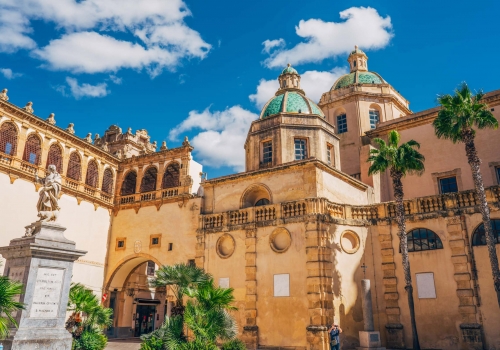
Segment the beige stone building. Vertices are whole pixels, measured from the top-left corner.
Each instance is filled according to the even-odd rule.
[[[404,140],[417,139],[426,158],[426,173],[404,179],[410,255],[418,330],[423,349],[500,349],[500,309],[496,299],[472,177],[462,145],[436,139],[431,123],[437,114],[437,108],[415,113],[409,109],[409,102],[378,74],[368,70],[368,56],[357,48],[349,55],[350,73],[338,79],[317,105],[301,90],[299,73],[288,65],[279,76],[279,90],[264,107],[258,120],[252,123],[244,146],[246,169],[241,173],[210,179],[204,178],[201,165],[192,159],[192,147],[186,138],[181,147],[172,149],[151,143],[146,130],[124,131],[113,125],[103,135],[81,139],[74,135],[73,126],[59,129],[52,114],[46,121],[34,116],[31,103],[23,109],[9,103],[5,93],[0,101],[0,187],[7,200],[1,202],[0,244],[5,245],[36,217],[35,206],[26,208],[25,202],[36,203],[35,173],[43,176],[47,166],[54,163],[64,178],[60,223],[67,227],[67,236],[89,253],[75,264],[74,281],[83,283],[106,297],[105,303],[114,309],[114,322],[108,333],[114,337],[135,337],[157,328],[169,311],[172,299],[169,290],[151,289],[147,282],[159,266],[182,262],[204,267],[220,286],[234,288],[240,334],[251,349],[328,349],[327,327],[334,321],[339,322],[344,331],[341,337],[342,349],[354,349],[359,343],[358,332],[364,328],[359,285],[364,277],[371,280],[375,327],[381,334],[383,345],[391,349],[411,346],[410,322],[399,250],[391,181],[386,175],[368,176],[367,158],[374,137],[385,137],[390,130],[397,129]],[[498,129],[478,132],[477,144],[496,237],[500,243],[500,145]],[[493,114],[500,119],[500,89],[485,95]]]

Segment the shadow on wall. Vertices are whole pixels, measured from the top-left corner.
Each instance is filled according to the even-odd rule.
[[[362,261],[365,260],[365,253],[363,250],[363,255],[357,264],[353,276],[346,276],[346,271],[341,270],[339,261],[343,254],[348,254],[343,252],[340,244],[335,243],[336,233],[331,236],[332,263],[333,262],[332,274],[333,284],[332,289],[334,300],[334,305],[338,305],[335,301],[341,301],[338,307],[338,318],[336,312],[335,306],[334,308],[334,318],[339,321],[340,327],[344,330],[340,339],[342,348],[351,349],[355,348],[359,346],[359,331],[363,330],[364,325],[363,320],[362,304],[360,292],[360,283],[363,278],[363,272],[361,268]],[[356,287],[349,290],[342,290],[342,283],[343,277],[346,282],[351,278],[355,281]],[[348,299],[352,300],[353,293],[355,296],[355,301],[354,305],[346,310],[346,296],[349,296]]]

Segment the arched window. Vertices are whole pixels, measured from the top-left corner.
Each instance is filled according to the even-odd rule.
[[[136,190],[137,175],[135,171],[130,171],[126,176],[122,184],[121,190],[121,194],[122,196],[134,194]]]
[[[23,158],[23,160],[36,165],[40,165],[41,161],[41,141],[38,136],[34,135],[36,134],[31,134],[27,139],[25,146]]]
[[[52,144],[49,149],[47,160],[46,169],[50,165],[55,165],[58,172],[62,174],[62,163],[63,159],[62,152],[61,148],[56,144]]]
[[[91,187],[96,188],[98,183],[98,168],[97,163],[93,160],[91,160],[88,164],[86,177],[85,184]]]
[[[156,167],[151,167],[147,169],[147,170],[144,174],[143,179],[142,177],[140,192],[147,192],[154,191],[156,190],[157,174],[158,172]]]
[[[104,171],[103,175],[102,188],[101,186],[102,191],[108,194],[111,194],[113,190],[113,173],[110,168],[106,168]]]
[[[408,249],[409,252],[440,249],[443,249],[442,241],[440,239],[437,234],[430,230],[423,228],[419,228],[411,231],[407,233]]]
[[[473,236],[472,243],[473,246],[477,246],[486,245],[486,238],[485,233],[484,224],[479,225],[474,232]],[[491,222],[492,229],[496,244],[500,244],[500,220],[498,219],[492,219]]]
[[[17,143],[18,136],[17,135],[17,128],[11,123],[7,122],[2,124],[0,128],[0,152],[12,156],[16,155]]]
[[[266,198],[262,198],[258,200],[255,204],[255,206],[264,206],[270,204],[270,203],[269,199]]]
[[[70,155],[67,172],[67,177],[74,180],[79,181],[81,180],[81,159],[77,152],[74,152],[70,154]]]
[[[163,189],[168,188],[177,187],[181,184],[179,184],[180,172],[180,167],[178,163],[174,162],[174,163],[170,164],[165,171],[162,181],[162,187]]]

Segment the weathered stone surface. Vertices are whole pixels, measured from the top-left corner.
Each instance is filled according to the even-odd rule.
[[[5,350],[36,350],[40,349],[55,350],[71,350],[72,338],[70,334],[65,328],[66,311],[74,261],[85,254],[86,252],[75,249],[75,243],[64,237],[65,228],[57,224],[38,222],[31,225],[34,230],[31,236],[12,240],[9,246],[0,248],[1,255],[7,259],[4,273],[8,276],[11,270],[15,270],[20,282],[24,284],[24,292],[20,297],[20,302],[26,303],[26,309],[16,313],[15,318],[19,325],[19,329],[13,329],[9,338],[3,342]]]

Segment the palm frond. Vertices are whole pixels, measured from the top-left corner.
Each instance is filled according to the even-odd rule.
[[[17,301],[18,296],[23,292],[23,285],[19,282],[10,280],[7,276],[0,276],[0,339],[5,339],[9,334],[9,327],[13,326],[17,327],[17,323],[13,315],[18,311],[24,309],[24,304]]]
[[[466,83],[462,83],[459,88],[455,89],[454,95],[444,95],[439,97],[438,101],[441,107],[437,117],[433,123],[435,133],[438,138],[450,139],[453,143],[462,142],[464,135],[470,133],[475,134],[475,128],[479,129],[490,128],[494,129],[498,128],[498,122],[489,109],[486,103],[483,102],[484,93],[480,91],[473,95]]]

